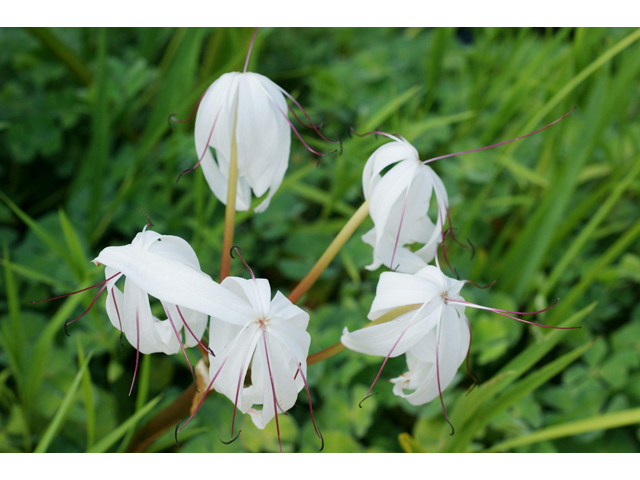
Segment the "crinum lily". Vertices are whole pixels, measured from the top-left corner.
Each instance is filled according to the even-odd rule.
[[[365,398],[369,395],[388,359],[406,353],[410,372],[394,380],[394,393],[407,398],[409,402],[415,405],[426,403],[439,396],[445,417],[449,422],[441,393],[452,381],[460,365],[469,354],[471,342],[471,328],[464,311],[466,307],[488,310],[528,324],[549,328],[564,328],[542,325],[518,318],[512,315],[529,315],[543,312],[554,306],[535,312],[516,312],[486,307],[465,301],[460,292],[466,282],[445,276],[438,266],[426,266],[413,275],[393,272],[382,272],[368,319],[375,320],[399,307],[414,305],[414,310],[403,314],[390,321],[352,332],[345,328],[340,342],[351,350],[372,355],[385,356],[383,363]],[[405,394],[404,388],[412,389],[413,393]]]
[[[106,310],[111,322],[136,349],[136,362],[130,394],[134,386],[139,360],[139,354],[161,352],[168,354],[176,353],[181,349],[193,374],[192,368],[184,348],[198,344],[210,351],[201,341],[208,319],[207,311],[217,310],[229,318],[242,318],[246,314],[239,302],[201,271],[196,254],[186,241],[176,236],[161,235],[145,227],[129,245],[104,248],[93,261],[96,265],[105,264],[105,280],[93,286],[48,300],[60,298],[100,286],[99,290],[88,309],[78,317],[65,323],[65,328],[87,314],[103,290],[107,289]],[[152,314],[149,299],[149,295],[160,301],[167,316],[167,320],[160,320]],[[124,292],[115,285],[121,277],[125,277]]]
[[[227,290],[246,307],[247,315],[241,322],[235,321],[231,322],[223,315],[212,313],[210,328],[212,332],[210,346],[217,356],[209,355],[209,373],[211,380],[206,392],[212,389],[224,394],[235,404],[231,428],[231,441],[235,440],[240,433],[234,437],[234,429],[236,409],[249,414],[256,427],[263,430],[270,420],[275,417],[279,445],[282,452],[278,413],[285,413],[295,404],[299,391],[306,387],[308,397],[309,391],[306,381],[306,361],[310,344],[310,336],[306,330],[309,322],[309,315],[291,302],[278,291],[272,300],[268,279],[256,279],[252,271],[245,262],[251,274],[251,280],[235,277],[228,277],[219,285]],[[193,417],[206,397],[205,393],[192,415],[180,428],[176,427],[176,435]],[[322,442],[322,436],[316,426],[309,397],[309,403],[313,425]],[[244,387],[249,368],[251,385]],[[238,247],[234,247],[244,263]],[[260,411],[254,405],[263,405]]]
[[[372,264],[365,268],[375,270],[384,264],[395,271],[407,273],[415,273],[433,260],[437,246],[442,241],[443,227],[448,210],[448,197],[443,183],[434,171],[427,165],[421,163],[417,150],[407,140],[388,135],[393,141],[378,148],[366,162],[363,172],[363,190],[365,199],[369,201],[369,211],[375,227],[363,235],[362,240],[374,248]],[[437,218],[434,223],[427,215],[433,191],[437,201]],[[413,252],[404,246],[420,242],[423,247]],[[391,167],[383,176],[381,172]]]
[[[222,203],[227,204],[230,174],[230,169],[237,168],[237,183],[235,209],[239,211],[250,210],[252,193],[257,197],[267,196],[254,210],[261,213],[269,206],[271,199],[281,184],[288,166],[291,141],[290,128],[294,131],[305,147],[311,152],[320,156],[324,155],[310,148],[304,141],[287,116],[288,107],[285,96],[289,98],[304,114],[317,134],[328,142],[336,143],[323,136],[299,103],[284,90],[265,76],[247,71],[248,64],[255,37],[254,33],[243,72],[232,72],[224,74],[211,84],[199,101],[195,124],[195,141],[198,163],[180,174],[188,173],[200,165],[211,190]]]
[[[421,161],[417,150],[403,137],[379,131],[369,132],[359,136],[374,134],[386,137],[393,141],[378,148],[368,159],[363,170],[363,190],[365,198],[369,203],[369,211],[375,227],[362,236],[362,240],[374,248],[372,264],[365,268],[373,271],[383,265],[394,271],[406,273],[415,273],[434,259],[437,247],[442,241],[445,234],[444,225],[448,219],[451,228],[447,192],[441,180],[428,164],[443,159],[489,149],[526,138],[546,129],[559,122],[571,113],[573,109],[560,118],[533,132],[489,146],[439,156]],[[433,192],[435,193],[437,212],[435,221],[427,217]],[[414,252],[406,247],[415,243],[424,245]],[[462,245],[456,238],[451,229],[453,239],[461,246],[473,249],[472,245]],[[448,265],[446,252],[443,245],[444,258]]]

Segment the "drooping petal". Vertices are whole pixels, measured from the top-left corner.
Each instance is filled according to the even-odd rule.
[[[343,345],[351,350],[371,355],[395,357],[405,353],[424,337],[429,331],[435,327],[440,317],[443,303],[441,299],[437,298],[421,307],[416,311],[403,314],[391,321],[382,324],[370,326],[350,333],[347,328],[344,329],[340,340]]]
[[[124,333],[130,344],[135,347],[139,346],[139,351],[145,354],[159,352],[170,354],[176,353],[180,347],[178,340],[168,320],[161,321],[152,315],[148,295],[130,279],[125,280],[122,312]]]
[[[239,298],[243,300],[245,304],[251,305],[253,310],[253,319],[264,319],[269,316],[270,302],[270,286],[268,280],[264,279],[259,279],[251,280],[235,277],[227,277],[222,281],[221,286],[234,294]]]
[[[391,381],[395,383],[394,393],[405,398],[413,405],[420,405],[431,401],[439,396],[437,372],[435,361],[435,346],[437,339],[437,333],[434,328],[431,333],[413,347],[407,354],[408,372]],[[469,331],[464,318],[460,317],[454,308],[447,306],[443,312],[438,350],[440,389],[444,390],[451,383],[458,369],[465,359],[470,341]],[[405,388],[413,391],[406,393]]]
[[[263,429],[274,416],[276,411],[282,413],[290,409],[295,403],[298,392],[304,387],[300,374],[294,381],[294,377],[297,370],[297,360],[291,353],[287,345],[266,329],[266,351],[264,339],[260,339],[252,365],[252,384],[262,388],[262,400],[253,404],[262,404],[262,411],[252,408],[248,411],[257,428]],[[274,404],[274,387],[275,389],[275,407]]]
[[[419,160],[418,153],[413,146],[406,142],[398,139],[398,140],[385,144],[380,147],[370,156],[365,165],[363,172],[363,190],[365,199],[369,199],[373,190],[381,178],[380,173],[387,167],[395,163],[410,159]]]
[[[152,252],[143,250],[128,245],[126,246],[105,248],[94,261],[105,264],[124,274],[143,290],[154,297],[167,302],[182,306],[204,313],[217,316],[229,322],[241,325],[245,325],[247,315],[251,313],[251,309],[228,290],[215,283],[209,276],[185,264],[172,259],[166,258]]]
[[[369,320],[374,320],[395,308],[406,305],[427,303],[439,296],[443,290],[434,279],[435,273],[432,273],[431,269],[425,269],[423,275],[419,276],[393,272],[383,272],[380,276],[375,297],[368,316]]]

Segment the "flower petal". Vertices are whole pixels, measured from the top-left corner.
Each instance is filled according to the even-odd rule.
[[[128,245],[126,246],[105,248],[93,262],[103,263],[123,273],[142,289],[158,299],[221,318],[228,322],[244,325],[248,314],[252,314],[250,307],[228,290],[215,283],[209,276],[183,263],[163,257],[157,254]]]

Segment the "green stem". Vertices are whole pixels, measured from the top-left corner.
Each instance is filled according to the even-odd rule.
[[[338,234],[320,258],[300,283],[294,289],[288,297],[291,302],[295,304],[310,288],[328,266],[365,218],[369,215],[369,208],[368,201],[365,201],[353,215]]]
[[[236,107],[236,112],[234,120],[230,159],[227,202],[225,212],[224,230],[221,259],[220,283],[230,274],[231,260],[230,251],[233,245],[236,209],[237,182],[238,178],[237,151],[236,127],[237,123],[237,104]]]

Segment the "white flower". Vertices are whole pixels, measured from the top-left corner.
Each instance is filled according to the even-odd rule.
[[[228,323],[222,315],[211,315],[211,333],[210,346],[217,356],[210,356],[210,374],[213,388],[227,396],[242,413],[249,413],[257,428],[263,429],[276,413],[284,413],[294,405],[299,391],[304,387],[306,375],[306,360],[310,344],[310,337],[306,330],[310,316],[277,291],[272,301],[269,283],[266,279],[247,280],[235,277],[228,277],[220,284],[253,310],[247,316],[243,325]],[[249,367],[251,370],[251,386],[243,387]],[[260,411],[253,405],[263,405]]]
[[[431,168],[420,161],[418,151],[406,140],[389,136],[395,141],[379,147],[370,157],[365,165],[363,173],[363,188],[365,199],[369,201],[369,211],[375,227],[362,236],[363,241],[374,247],[374,256],[373,263],[365,268],[375,270],[383,264],[396,272],[415,273],[429,263],[435,256],[437,246],[442,240],[442,235],[447,215],[448,199],[445,187],[440,179]],[[435,223],[428,217],[428,213],[432,192],[435,192],[437,203],[437,218]],[[404,246],[416,243],[424,244],[421,248],[414,252]],[[391,167],[384,175],[380,175],[387,167]]]
[[[465,305],[453,304],[451,300],[465,300],[458,294],[465,282],[446,277],[436,266],[427,266],[414,275],[392,272],[385,272],[381,274],[376,293],[368,318],[374,321],[397,307],[415,304],[417,309],[399,316],[393,320],[385,323],[371,326],[351,333],[345,328],[341,340],[346,347],[352,350],[372,355],[395,357],[408,352],[423,363],[435,364],[436,348],[440,351],[441,386],[444,382],[442,372],[452,372],[447,384],[452,378],[468,351],[470,340],[469,331],[464,313]]]
[[[543,312],[554,306],[535,312],[515,312],[486,307],[468,302],[460,295],[460,290],[468,280],[456,280],[444,275],[438,266],[426,266],[413,275],[393,272],[385,272],[381,274],[376,293],[368,318],[373,321],[399,307],[415,305],[415,309],[399,316],[388,322],[374,325],[352,332],[344,328],[341,343],[351,350],[372,355],[385,356],[385,360],[375,380],[374,385],[388,359],[406,353],[409,371],[393,380],[395,394],[406,398],[411,404],[418,405],[426,403],[439,396],[442,403],[442,392],[452,381],[459,367],[468,356],[471,342],[471,328],[465,314],[465,306],[486,310],[529,324],[549,328],[563,329],[565,327],[551,327],[520,319],[512,315],[529,315]]]
[[[288,108],[282,89],[270,80],[260,74],[232,72],[222,75],[207,90],[198,108],[195,126],[195,141],[196,149],[206,179],[213,192],[222,203],[226,204],[232,143],[235,129],[237,149],[238,179],[236,210],[249,210],[251,203],[251,190],[257,198],[268,192],[267,197],[255,208],[256,212],[264,211],[281,183],[288,166],[291,139],[289,122],[286,115]]]
[[[178,352],[182,341],[180,333],[185,322],[190,331],[185,331],[184,344],[190,347],[196,345],[203,335],[208,319],[207,315],[184,306],[179,297],[175,294],[183,280],[176,273],[185,271],[208,278],[201,270],[195,253],[186,241],[176,236],[162,235],[144,228],[143,232],[138,233],[130,245],[118,247],[107,247],[92,261],[97,264],[104,264],[107,290],[106,307],[107,313],[113,326],[123,332],[129,342],[141,352],[146,354],[160,352],[171,354]],[[152,314],[149,301],[149,294],[160,300],[167,315],[167,320],[160,320]],[[122,275],[126,277],[124,285],[124,293],[115,285]]]

